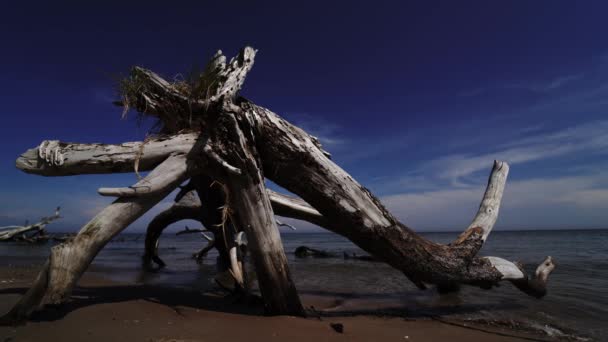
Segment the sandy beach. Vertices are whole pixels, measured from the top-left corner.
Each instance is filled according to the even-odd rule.
[[[37,314],[26,324],[14,327],[0,327],[0,341],[182,341],[231,341],[235,340],[266,341],[444,341],[520,341],[539,338],[495,327],[479,326],[463,327],[431,319],[387,317],[369,315],[341,316],[336,301],[331,298],[312,296],[302,297],[307,308],[314,307],[318,315],[313,312],[308,319],[284,316],[276,317],[264,317],[260,305],[246,305],[217,293],[205,293],[175,288],[148,286],[115,282],[95,275],[87,274],[83,278],[70,303],[58,308],[48,308]],[[7,312],[29,285],[37,272],[38,266],[8,266],[0,268],[0,313]],[[341,324],[343,328],[342,334],[331,327]]]

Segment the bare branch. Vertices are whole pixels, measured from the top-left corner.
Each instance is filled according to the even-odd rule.
[[[221,169],[231,174],[236,176],[240,176],[243,172],[239,169],[231,165],[217,154],[213,150],[209,145],[205,145],[203,148],[204,153],[209,159],[212,162]]]
[[[250,47],[244,47],[236,57],[232,58],[227,65],[220,63],[213,63],[217,81],[217,86],[210,98],[210,102],[214,102],[223,97],[228,100],[232,100],[241,88],[246,78],[247,74],[251,69],[254,63],[254,59],[257,51]],[[220,50],[216,56],[221,55],[221,51]]]
[[[16,161],[16,167],[24,172],[46,176],[62,176],[82,174],[97,174],[127,172],[134,172],[134,165],[143,142],[130,142],[117,145],[107,144],[84,144],[53,141],[43,141],[39,147],[26,151]],[[185,133],[171,136],[165,136],[150,138],[146,143],[145,150],[140,159],[138,167],[139,172],[151,170],[173,153],[188,153],[198,138],[198,133]]]
[[[149,176],[141,180],[131,187],[123,188],[102,188],[98,189],[98,193],[103,196],[124,197],[150,196],[163,191],[168,185],[181,180],[182,183],[186,178],[188,167],[186,158],[182,158],[183,162],[174,164],[162,174],[157,174],[153,177]]]
[[[331,230],[327,221],[318,211],[305,201],[299,198],[294,197],[278,193],[269,189],[267,189],[274,213],[280,216],[303,220],[314,224]]]
[[[285,223],[284,223],[277,219],[275,219],[277,225],[281,227],[281,226],[283,227],[287,227],[295,231],[296,230],[298,230],[293,226],[289,224]]]
[[[489,261],[495,269],[497,269],[502,275],[502,280],[508,280],[523,292],[533,297],[540,298],[546,295],[547,291],[547,287],[548,277],[555,268],[552,258],[549,255],[537,268],[533,276],[528,275],[523,269],[523,266],[506,260],[501,258],[493,257],[487,257],[481,258]]]
[[[161,267],[165,266],[164,261],[159,257],[158,252],[159,239],[164,229],[174,223],[186,219],[200,220],[201,216],[201,203],[194,190],[190,191],[180,196],[179,200],[174,204],[154,217],[148,225],[145,237],[145,252],[142,258],[144,266],[149,267],[152,261]]]
[[[472,222],[467,229],[459,237],[455,242],[459,244],[465,241],[477,230],[481,229],[482,241],[486,240],[497,220],[501,202],[509,170],[509,166],[506,162],[494,161],[493,168],[489,177],[487,186],[478,211]]]

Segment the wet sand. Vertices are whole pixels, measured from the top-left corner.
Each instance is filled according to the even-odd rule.
[[[431,319],[375,316],[369,315],[341,315],[339,302],[332,298],[317,296],[306,296],[302,298],[307,308],[314,307],[318,315],[312,310],[309,319],[285,316],[265,317],[259,304],[246,304],[218,293],[203,293],[183,289],[122,283],[117,283],[89,273],[84,276],[70,303],[56,308],[46,308],[24,325],[13,327],[0,326],[0,342],[20,341],[227,341],[348,341],[521,341],[539,338],[524,333],[497,327],[472,326],[468,328]],[[6,313],[25,291],[38,272],[38,266],[16,267],[0,267],[0,314]],[[343,330],[342,334],[333,329],[331,324],[342,324]]]

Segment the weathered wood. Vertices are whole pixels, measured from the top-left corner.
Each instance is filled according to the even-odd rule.
[[[190,190],[182,197],[172,206],[159,214],[149,223],[146,234],[145,243],[145,251],[143,259],[144,265],[149,267],[152,261],[162,267],[166,265],[158,253],[159,240],[162,233],[169,225],[184,219],[198,220],[205,223],[205,229],[190,229],[178,232],[175,235],[200,232],[210,231],[215,235],[223,233],[218,231],[217,225],[221,223],[221,217],[217,216],[220,212],[218,208],[225,204],[213,199],[211,194],[206,191],[205,199],[207,204],[203,206],[199,198],[193,194]],[[322,216],[313,208],[305,202],[297,198],[278,193],[266,188],[275,215],[305,220],[315,224],[324,223]],[[210,243],[200,251],[194,254],[194,258],[199,259],[214,246],[223,254],[221,250],[226,248],[204,236]],[[293,227],[276,220],[277,226],[286,226],[294,229]],[[201,192],[211,185],[208,179],[207,186],[200,186]],[[214,204],[216,213],[212,214]],[[222,235],[221,241],[225,240]],[[224,200],[222,195],[220,201]]]
[[[135,172],[134,166],[139,153],[139,171],[149,171],[155,167],[173,153],[187,153],[192,149],[198,138],[198,133],[185,133],[168,136],[151,138],[146,142],[130,142],[117,145],[89,143],[71,143],[45,140],[38,147],[27,150],[16,161],[17,168],[28,173],[46,176],[61,176],[85,174],[98,174],[128,172]],[[319,212],[303,200],[275,192],[267,188],[276,215],[304,220],[323,227],[327,224]],[[137,194],[137,190],[131,188],[121,189],[127,196]],[[114,196],[119,194],[104,193],[103,195]],[[56,157],[64,161],[60,163],[56,162]],[[107,191],[99,189],[103,192]]]
[[[139,154],[139,171],[151,170],[167,158],[172,153],[188,153],[199,136],[195,133],[185,133],[172,136],[164,136],[151,138],[145,142],[131,142],[120,144],[85,144],[61,142],[56,140],[45,140],[36,148],[29,149],[16,160],[16,168],[28,173],[46,176],[62,176],[84,174],[98,174],[128,172],[134,172],[135,162]]]
[[[272,205],[273,210],[277,215],[285,217],[297,219],[309,222],[322,227],[327,228],[328,224],[327,220],[313,207],[302,199],[278,193],[267,188],[268,195]]]
[[[290,124],[270,111],[241,99],[234,103],[241,107],[242,122],[251,124],[242,131],[251,131],[260,154],[267,177],[312,203],[328,222],[326,227],[344,235],[372,254],[377,255],[399,269],[420,286],[425,282],[443,284],[464,282],[484,286],[496,283],[501,277],[500,272],[487,261],[473,258],[490,232],[496,218],[498,205],[503,190],[495,191],[489,186],[487,193],[490,202],[482,201],[482,206],[471,226],[453,243],[447,246],[439,245],[423,239],[392,217],[375,197],[355,181],[345,172],[329,160],[317,140],[300,129]],[[504,187],[505,176],[496,180],[497,189]],[[234,109],[224,104],[224,111]]]
[[[436,250],[444,254],[447,259],[456,255],[449,255],[457,249],[469,256],[478,250],[489,233],[498,212],[497,203],[491,204],[493,214],[488,216],[484,207],[484,200],[476,218],[464,234],[448,248],[424,240],[395,220],[369,192],[363,188],[346,173],[330,161],[316,139],[264,108],[256,106],[246,101],[241,101],[240,106],[247,110],[249,119],[255,120],[254,130],[261,153],[260,157],[265,164],[266,176],[310,202],[314,202],[316,206],[325,206],[327,214],[321,215],[321,207],[312,209],[303,201],[285,201],[277,196],[271,197],[278,214],[305,220],[346,236],[374,256],[378,252],[371,249],[373,239],[360,238],[361,243],[357,243],[356,235],[371,234],[373,230],[381,233],[374,237],[386,240],[392,233],[402,237],[395,240],[405,240],[412,244],[419,244],[427,246],[418,252],[424,254],[428,251]],[[477,260],[476,265],[486,265],[486,276],[497,280],[501,276],[484,260]],[[130,161],[134,160],[139,145],[136,143],[123,151]],[[399,252],[389,258],[394,261],[390,264],[407,265]],[[340,196],[334,198],[332,189],[342,187],[342,182],[346,183],[345,189]],[[63,168],[71,169],[65,164],[52,169],[57,174],[68,174]],[[80,169],[84,172],[106,172],[110,169],[97,167],[93,169]],[[425,282],[445,282],[450,280],[426,276]],[[501,187],[489,187],[488,191],[498,196],[503,191],[493,191],[504,188],[504,181]],[[313,160],[315,165],[308,165],[304,168],[299,167],[301,160]],[[412,266],[397,266],[407,274],[411,273]],[[425,269],[414,272],[410,279],[421,278],[416,273],[426,273]],[[389,243],[385,251],[398,250],[396,245]],[[146,152],[142,157],[142,169],[146,168]],[[195,143],[193,139],[184,144],[185,149],[191,149],[190,142]],[[162,153],[167,153],[173,149],[167,145]],[[466,264],[465,260],[456,266],[462,268]],[[46,170],[50,168],[38,167],[35,171]],[[180,135],[176,135],[177,141],[183,141]],[[481,241],[470,243],[479,236]],[[378,227],[366,232],[370,226]],[[465,281],[455,277],[453,281]],[[475,283],[475,279],[468,279],[470,283]],[[437,272],[444,272],[440,266]],[[421,280],[415,282],[420,286]],[[415,263],[425,263],[421,260]],[[409,254],[406,249],[402,252]]]
[[[298,229],[291,224],[285,223],[277,219],[275,219],[275,223],[276,223],[278,227],[287,227],[294,231]]]
[[[266,177],[312,204],[327,222],[324,227],[348,238],[364,250],[400,270],[421,288],[427,283],[441,285],[463,283],[488,288],[503,280],[503,274],[487,260],[474,257],[492,228],[496,218],[508,169],[506,163],[495,163],[481,207],[470,229],[452,244],[442,245],[426,240],[398,221],[388,212],[376,197],[358,183],[347,173],[328,158],[315,139],[299,128],[294,126],[267,109],[243,100],[238,104],[255,123],[256,142]],[[482,227],[472,227],[478,223]]]
[[[537,268],[534,275],[532,276],[527,275],[522,265],[515,265],[520,269],[518,274],[511,264],[510,265],[502,259],[499,261],[500,258],[494,258],[490,262],[497,268],[502,267],[503,279],[509,280],[512,283],[520,290],[529,295],[537,298],[541,298],[547,294],[547,285],[548,277],[555,268],[555,264],[554,264],[551,256],[548,256]]]
[[[57,208],[54,215],[47,217],[43,217],[39,222],[32,224],[27,224],[23,226],[10,226],[0,227],[0,241],[9,241],[22,236],[27,233],[31,233],[38,234],[44,231],[45,227],[51,222],[61,218],[60,213],[60,207]]]
[[[159,193],[163,193],[165,189],[177,179],[186,179],[187,168],[181,163],[174,163],[174,164],[165,168],[163,173],[157,173],[151,174],[130,187],[120,188],[99,188],[97,192],[101,195],[106,196],[123,197],[152,196]]]
[[[482,241],[486,240],[497,220],[501,202],[509,170],[509,165],[505,162],[495,161],[488,182],[487,186],[478,211],[472,222],[469,226],[459,237],[455,243],[465,243],[476,230],[482,229]],[[476,249],[473,254],[477,253]]]
[[[303,201],[286,201],[281,198],[273,202],[285,212],[322,226],[346,237],[373,256],[400,270],[420,288],[432,283],[441,288],[452,288],[459,283],[489,288],[504,280],[512,282],[525,293],[537,296],[545,295],[547,276],[556,267],[549,257],[539,268],[535,277],[529,277],[514,263],[495,257],[480,258],[476,256],[495,224],[508,171],[507,163],[495,162],[480,208],[471,225],[452,244],[442,245],[426,240],[393,217],[373,194],[359,184],[346,172],[330,160],[317,139],[268,110],[236,95],[253,63],[256,51],[247,47],[227,65],[222,54],[218,53],[198,80],[190,85],[169,83],[147,69],[135,68],[127,85],[138,85],[126,91],[123,105],[133,105],[140,112],[157,117],[162,125],[162,132],[176,134],[173,138],[186,144],[192,164],[224,184],[226,199],[218,192],[211,198],[218,205],[209,210],[215,219],[208,221],[216,224],[220,220],[223,242],[216,241],[216,245],[225,245],[227,253],[234,248],[232,237],[241,230],[247,233],[249,244],[266,306],[271,313],[301,313],[301,305],[291,279],[273,215],[271,199],[264,185],[264,176],[301,197]],[[17,162],[18,166],[28,172],[49,175],[85,173],[126,172],[140,154],[130,151],[116,160],[101,148],[92,148],[99,153],[74,163],[75,155],[68,159],[57,141],[44,143],[35,151],[30,151]],[[157,158],[144,155],[140,159],[140,169],[150,168],[167,154],[182,148],[167,145],[158,149]],[[179,140],[182,129],[193,129],[200,132],[195,141]],[[203,203],[210,186],[200,186],[195,187]],[[98,159],[109,155],[109,165],[99,166]],[[232,224],[230,234],[225,234],[225,223]],[[134,193],[130,190],[119,190],[117,194]],[[198,174],[192,181],[204,178]],[[216,183],[205,179],[205,185]],[[154,191],[149,197],[158,196]],[[216,209],[222,205],[221,213]]]
[[[32,286],[9,313],[0,320],[2,323],[17,322],[29,316],[31,312],[45,304],[56,304],[65,302],[76,283],[98,252],[115,236],[160,201],[184,181],[184,177],[176,177],[173,182],[167,184],[163,191],[150,196],[119,198],[103,210],[84,226],[74,238],[52,248],[49,259]],[[160,174],[165,174],[176,169],[186,170],[187,166],[185,154],[172,155],[151,172],[148,176],[152,180]]]
[[[256,271],[259,286],[262,296],[266,313],[273,315],[305,315],[294,283],[291,277],[287,261],[270,201],[258,161],[256,148],[251,142],[252,137],[249,125],[241,119],[240,123],[232,112],[224,112],[215,124],[219,127],[210,138],[209,146],[215,146],[221,153],[221,157],[229,164],[241,170],[241,174],[216,170],[216,174],[220,176],[226,187],[231,220],[235,225],[243,230],[247,236],[248,246]]]
[[[234,240],[235,244],[231,247],[229,252],[230,258],[230,272],[236,283],[238,289],[246,289],[245,278],[245,274],[243,264],[243,260],[244,258],[241,251],[246,251],[246,243],[242,239],[244,232],[239,232]]]
[[[197,136],[193,133],[187,133],[156,138],[152,138],[146,142],[133,142],[116,145],[73,143],[43,141],[39,147],[28,150],[17,159],[17,167],[23,171],[29,173],[47,176],[61,176],[83,174],[96,174],[124,172],[134,172],[134,164],[140,151],[139,171],[148,171],[155,167],[172,153],[187,152],[191,150],[197,140]],[[327,223],[319,212],[303,200],[267,189],[274,210],[277,215],[307,221],[325,228]],[[132,187],[126,188],[102,188],[98,190],[101,195],[110,196],[133,196],[155,191],[146,184],[139,183]],[[55,162],[53,158],[38,158],[39,154],[46,156],[51,152],[44,152],[49,145],[54,155],[65,161],[60,164]]]
[[[165,262],[159,257],[158,252],[159,239],[164,229],[172,224],[185,219],[201,220],[201,203],[193,190],[182,197],[174,204],[154,217],[148,225],[145,238],[145,251],[142,259],[144,267],[150,267],[152,261],[161,267],[166,266]]]
[[[132,107],[139,111],[158,118],[163,123],[162,132],[177,132],[184,129],[198,129],[207,124],[205,114],[217,104],[226,101],[232,101],[244,83],[247,74],[253,65],[256,51],[250,47],[246,47],[226,64],[226,57],[219,50],[214,56],[202,74],[185,86],[168,82],[154,72],[138,67],[133,68],[129,79],[125,80],[126,89],[123,89],[123,99],[116,104],[125,106],[125,111]]]

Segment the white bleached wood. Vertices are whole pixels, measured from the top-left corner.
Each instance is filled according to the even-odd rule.
[[[475,228],[482,228],[482,240],[485,241],[492,230],[497,220],[501,202],[504,191],[507,178],[509,171],[509,165],[505,162],[495,160],[492,171],[488,180],[487,186],[478,211],[472,222],[467,229],[461,234],[461,238],[467,236]]]
[[[208,235],[204,232],[201,232],[201,234],[205,240],[206,240],[210,243],[213,243],[214,242],[214,238]]]
[[[526,276],[524,274],[516,264],[507,260],[497,257],[488,256],[488,257],[481,258],[490,262],[492,266],[498,270],[502,275],[502,280],[511,280],[522,279]]]
[[[299,198],[294,197],[278,193],[269,189],[267,189],[274,213],[280,216],[303,220],[317,225],[326,228],[329,226],[322,214],[305,201]]]
[[[161,192],[168,186],[166,185],[173,183],[177,179],[185,180],[186,178],[188,167],[185,158],[182,158],[184,162],[175,163],[166,168],[165,172],[161,174],[155,174],[154,177],[146,177],[130,187],[120,188],[102,188],[98,189],[98,193],[103,196],[123,197],[148,196]]]
[[[74,238],[52,248],[49,259],[32,286],[8,314],[2,317],[2,321],[15,322],[29,316],[32,311],[45,304],[55,304],[65,302],[77,282],[99,251],[117,234],[159,202],[178,186],[183,181],[176,178],[173,183],[167,184],[163,191],[150,196],[119,198],[103,210],[84,226]],[[175,164],[185,163],[186,155],[172,155],[159,165],[146,177],[155,178],[171,169],[175,168]]]
[[[39,147],[26,151],[16,161],[16,167],[24,172],[46,176],[61,176],[83,174],[97,174],[127,172],[134,172],[135,161],[143,145],[143,151],[139,163],[139,171],[146,171],[152,169],[163,161],[172,153],[188,153],[198,138],[198,133],[186,133],[163,137],[154,137],[145,142],[129,142],[121,144],[85,144],[61,142],[56,140],[44,140]]]
[[[217,143],[222,145],[225,152],[222,157],[243,171],[243,175],[226,174],[224,179],[219,179],[227,188],[227,203],[234,214],[229,217],[234,225],[244,231],[247,237],[247,248],[256,270],[257,278],[266,313],[274,315],[303,315],[304,310],[291,275],[279,232],[275,222],[274,212],[265,185],[261,168],[258,163],[256,146],[248,138],[233,114],[226,113],[224,117],[226,136],[218,137]]]
[[[547,256],[545,260],[539,265],[535,271],[535,277],[541,281],[546,283],[551,272],[555,269],[555,265],[551,256]]]
[[[217,52],[206,73],[215,73],[215,77],[218,81],[213,93],[208,101],[211,103],[218,101],[222,97],[233,99],[244,84],[247,74],[253,66],[255,57],[257,51],[250,47],[245,47],[240,51],[238,55],[232,58],[228,64],[225,63],[225,58],[220,50]]]
[[[295,231],[296,230],[297,230],[294,226],[283,222],[277,219],[275,219],[276,223],[279,227],[287,227]]]
[[[482,204],[471,225],[454,244],[442,245],[425,239],[396,219],[371,192],[359,184],[344,170],[330,160],[317,139],[268,110],[236,96],[253,62],[255,50],[247,48],[227,65],[220,52],[201,77],[200,87],[213,88],[207,93],[210,97],[199,98],[194,89],[170,84],[157,75],[142,69],[136,69],[133,76],[144,85],[125,98],[137,106],[136,110],[158,117],[163,127],[163,132],[176,133],[184,129],[201,128],[214,144],[212,151],[222,157],[218,159],[208,152],[206,163],[200,163],[211,174],[221,168],[227,175],[224,181],[236,226],[247,232],[254,261],[258,270],[260,288],[266,304],[274,306],[273,312],[283,313],[293,311],[301,312],[301,306],[289,274],[286,261],[274,220],[272,205],[264,186],[264,176],[301,197],[318,209],[319,217],[307,208],[295,210],[292,202],[283,207],[312,221],[320,219],[320,225],[346,237],[371,254],[401,271],[417,285],[436,284],[442,288],[449,288],[456,284],[467,284],[490,288],[506,277],[512,278],[517,276],[510,263],[494,259],[481,259],[477,254],[495,223],[508,167],[503,168],[495,163]],[[549,259],[549,265],[539,268],[537,279],[522,278],[508,279],[525,292],[537,296],[546,294],[545,282],[538,280],[554,267]],[[63,158],[61,145],[54,141],[40,147],[36,158],[55,167],[69,162],[70,158]],[[197,149],[196,159],[204,159],[206,155]],[[227,166],[237,166],[242,173],[232,172]],[[232,117],[237,130],[233,132],[229,121]],[[287,302],[293,303],[292,310],[283,305]],[[245,58],[249,50],[251,58]]]
[[[224,160],[216,153],[212,149],[209,145],[203,147],[204,154],[208,157],[209,161],[218,166],[225,171],[235,176],[240,176],[243,172],[238,168],[234,167]]]
[[[240,288],[244,288],[244,276],[242,268],[242,263],[238,260],[237,247],[232,247],[229,252],[230,258],[230,263],[231,265],[229,270],[234,279]]]
[[[319,225],[348,238],[364,250],[400,270],[420,288],[425,288],[425,284],[438,284],[449,288],[454,284],[471,284],[487,288],[493,286],[502,278],[502,274],[488,262],[479,259],[476,255],[494,225],[508,170],[505,163],[497,162],[492,172],[486,193],[473,223],[482,227],[471,226],[454,244],[442,245],[425,239],[400,222],[388,212],[378,199],[326,156],[310,135],[269,110],[249,102],[242,102],[241,106],[256,125],[256,138],[266,177],[289,191],[298,195],[322,214],[325,222]],[[543,295],[537,288],[527,292],[536,295]],[[306,160],[306,163],[276,162],[283,161]]]
[[[16,161],[17,167],[23,171],[29,173],[47,176],[59,176],[83,174],[126,172],[134,172],[134,167],[138,152],[143,142],[131,142],[117,145],[74,143],[44,140],[38,148],[31,149],[22,154]],[[146,171],[155,167],[172,153],[186,153],[191,150],[199,136],[195,132],[159,138],[152,138],[145,143],[139,166],[139,171]],[[277,215],[307,221],[320,226],[326,227],[327,223],[319,212],[302,199],[281,194],[267,189],[273,208]],[[65,161],[59,164],[52,160],[46,163],[46,147],[49,143],[60,147],[55,155]],[[135,186],[131,188],[125,188],[124,194],[128,196],[144,191],[142,187]],[[227,164],[221,164],[234,174],[238,175],[240,170]]]

